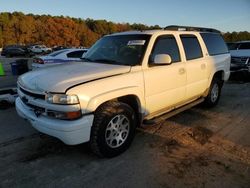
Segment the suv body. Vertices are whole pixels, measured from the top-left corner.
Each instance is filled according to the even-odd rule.
[[[223,81],[228,80],[230,73],[230,55],[220,34],[216,32],[198,31],[173,31],[173,28],[163,30],[141,31],[119,33],[106,36],[99,40],[86,54],[83,62],[76,62],[69,65],[56,66],[24,74],[18,80],[18,92],[19,96],[16,101],[16,108],[19,115],[30,121],[34,128],[44,133],[58,138],[67,144],[72,145],[89,142],[92,149],[96,154],[107,157],[113,157],[126,150],[134,138],[135,127],[141,125],[142,120],[150,120],[155,117],[182,107],[202,99],[210,106],[214,106],[218,102]]]
[[[250,72],[250,41],[240,41],[235,43],[230,47],[231,59],[231,66],[230,68],[231,72],[243,72],[249,74]]]

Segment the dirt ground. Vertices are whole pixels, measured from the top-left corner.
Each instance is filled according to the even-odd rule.
[[[225,187],[229,188],[244,187],[250,187],[250,84],[239,81],[230,81],[224,85],[220,102],[216,108],[208,109],[201,106],[196,107],[179,114],[154,126],[148,126],[138,129],[135,139],[128,151],[118,157],[110,159],[101,159],[92,154],[87,144],[75,146],[67,146],[56,139],[38,134],[28,123],[17,116],[14,107],[0,111],[0,187],[33,187],[129,187],[199,187]]]

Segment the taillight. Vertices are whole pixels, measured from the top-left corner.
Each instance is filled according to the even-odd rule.
[[[39,58],[35,58],[34,61],[34,63],[43,64],[44,64],[44,61],[43,60]]]

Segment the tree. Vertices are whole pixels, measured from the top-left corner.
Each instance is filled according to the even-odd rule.
[[[137,23],[132,24],[126,23],[116,23],[105,20],[94,20],[89,18],[85,20],[78,18],[73,18],[61,16],[42,15],[38,15],[28,14],[26,15],[21,12],[16,12],[10,13],[6,12],[2,12],[0,15],[0,47],[11,44],[38,44],[36,43],[44,44],[50,46],[60,45],[71,46],[82,46],[89,47],[95,43],[99,38],[105,35],[117,32],[121,32],[131,30],[140,30],[157,29],[161,29],[160,25],[148,26],[143,24]],[[229,42],[233,42],[241,40],[250,40],[250,33],[246,31],[240,32],[234,32],[230,33],[228,32],[223,34],[225,41]]]

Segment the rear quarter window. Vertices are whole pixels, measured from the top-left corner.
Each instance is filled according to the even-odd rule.
[[[217,55],[226,53],[230,52],[228,50],[228,48],[221,35],[220,34],[210,33],[201,33],[201,37],[202,37],[205,44],[207,48],[209,55],[214,56],[212,55]]]

